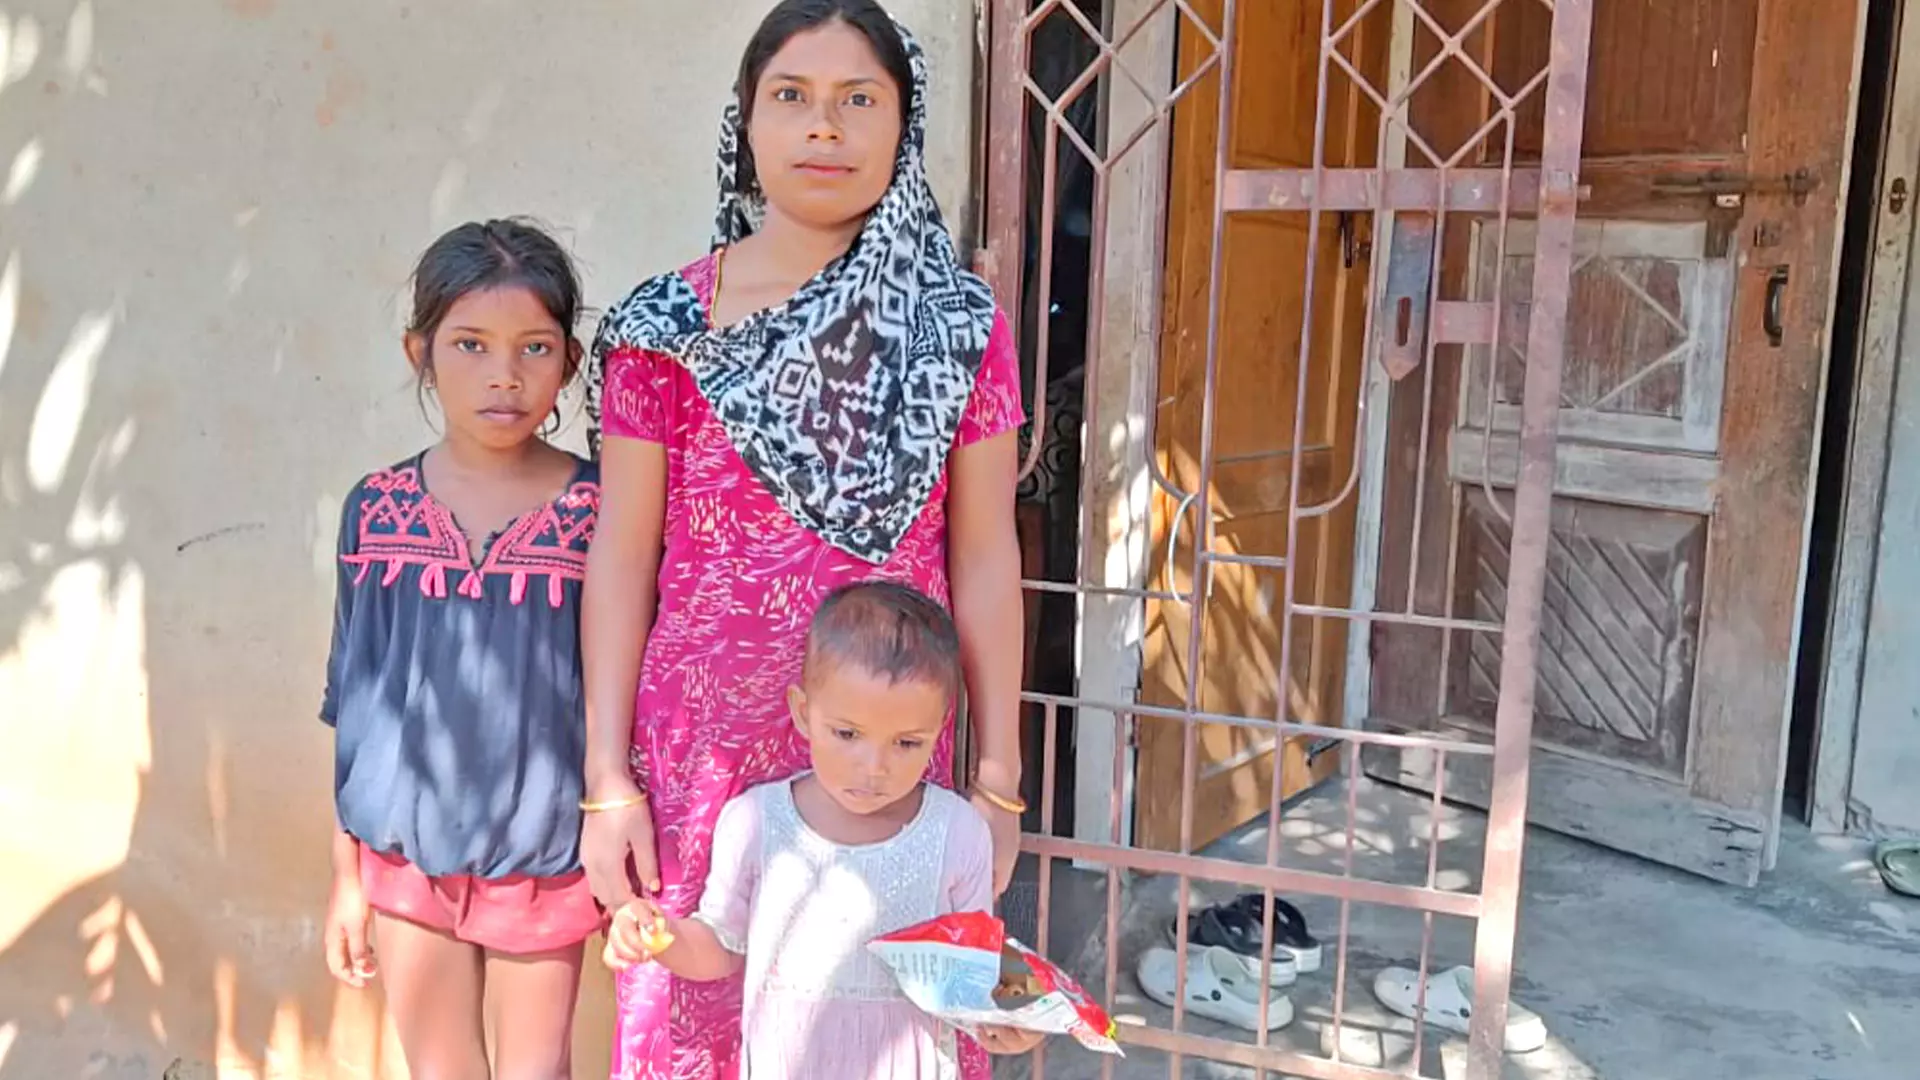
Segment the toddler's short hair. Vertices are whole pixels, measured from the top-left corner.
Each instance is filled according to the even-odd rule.
[[[803,679],[810,680],[836,667],[849,666],[893,684],[924,681],[942,688],[950,703],[958,696],[962,681],[958,632],[950,615],[940,604],[911,587],[895,583],[874,581],[840,587],[824,598],[812,619],[808,637]]]

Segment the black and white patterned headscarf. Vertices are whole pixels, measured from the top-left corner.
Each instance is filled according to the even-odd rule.
[[[887,560],[922,511],[941,477],[994,324],[996,304],[987,284],[961,266],[928,182],[925,164],[927,61],[918,43],[900,27],[912,71],[911,103],[889,187],[849,251],[800,288],[789,301],[727,328],[711,328],[705,307],[684,277],[672,273],[644,283],[606,315],[595,338],[589,376],[590,436],[597,450],[603,363],[620,348],[639,348],[671,356],[688,370],[749,469],[794,519],[835,547],[876,565]],[[741,240],[759,227],[765,207],[758,191],[742,189],[738,151],[744,135],[737,87],[721,126],[716,249]]]

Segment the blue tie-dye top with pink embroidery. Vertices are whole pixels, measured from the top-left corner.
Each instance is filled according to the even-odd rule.
[[[362,479],[343,507],[338,550],[336,609],[321,718],[336,729],[335,802],[341,827],[373,850],[402,857],[430,876],[558,876],[576,871],[584,741],[584,705],[579,646],[579,596],[599,504],[598,466],[579,459],[573,480],[559,497],[520,516],[476,553],[451,513],[427,491],[418,457]]]

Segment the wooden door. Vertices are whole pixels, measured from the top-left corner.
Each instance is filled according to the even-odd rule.
[[[1813,458],[1846,165],[1859,14],[1854,0],[1600,0],[1595,7],[1575,269],[1571,286],[1554,515],[1542,625],[1531,810],[1534,822],[1722,880],[1750,884],[1769,861],[1777,829]],[[1499,620],[1515,464],[1523,334],[1505,334],[1512,347],[1442,350],[1431,379],[1405,378],[1392,392],[1379,579],[1383,607],[1408,599],[1417,612]],[[1392,729],[1487,731],[1494,713],[1498,636],[1380,625],[1372,638],[1372,721]],[[1524,326],[1531,235],[1520,221],[1508,230],[1503,267],[1490,231],[1458,228],[1441,250],[1442,289],[1461,299],[1489,299],[1504,268],[1503,323]],[[1510,94],[1546,64],[1549,10],[1532,0],[1509,0],[1468,40],[1470,56]],[[1443,153],[1463,144],[1487,116],[1484,84],[1454,62],[1413,100],[1413,128]],[[1369,771],[1421,788],[1435,783],[1430,760],[1370,754]],[[1484,764],[1451,762],[1445,794],[1483,803],[1490,787]],[[1520,113],[1514,148],[1522,163],[1537,152],[1542,117],[1538,101]],[[1483,0],[1428,0],[1443,25],[1465,27]],[[1415,70],[1435,50],[1415,34]]]
[[[1269,559],[1287,555],[1292,507],[1333,500],[1346,485],[1353,462],[1368,266],[1365,220],[1322,218],[1311,290],[1308,281],[1309,220],[1306,214],[1272,213],[1231,217],[1224,231],[1209,509],[1215,552]],[[1283,693],[1289,722],[1339,723],[1346,630],[1338,620],[1294,618],[1288,671],[1281,671],[1286,579],[1279,568],[1216,563],[1194,602],[1149,603],[1141,698],[1145,704],[1247,718],[1252,724],[1196,724],[1191,848],[1196,849],[1270,810],[1276,773],[1283,799],[1312,785],[1336,768],[1338,754],[1313,755],[1306,739],[1278,740],[1257,722],[1278,718]],[[1155,455],[1165,478],[1181,493],[1198,495],[1202,470],[1216,157],[1219,147],[1218,74],[1208,74],[1175,111]],[[1227,136],[1230,169],[1312,168],[1322,6],[1291,0],[1239,4],[1238,51]],[[1135,839],[1142,847],[1181,849],[1186,761],[1184,723],[1143,718],[1138,725]],[[1295,549],[1294,604],[1344,605],[1350,591],[1354,518],[1349,501],[1339,512],[1303,520]],[[1154,587],[1191,596],[1200,500],[1158,491],[1154,511]],[[1370,165],[1378,144],[1378,111],[1348,83],[1337,78],[1329,99],[1325,165]],[[1346,41],[1347,55],[1366,70],[1383,62],[1388,22],[1384,6]],[[1182,24],[1176,84],[1189,79],[1213,52],[1208,37]],[[1304,411],[1296,408],[1307,298],[1315,305]],[[1222,0],[1200,0],[1193,9],[1213,27],[1221,26]],[[1303,426],[1300,492],[1291,491],[1296,423]],[[1197,666],[1188,664],[1195,611],[1201,620]],[[1335,0],[1342,20],[1357,8],[1357,0]]]

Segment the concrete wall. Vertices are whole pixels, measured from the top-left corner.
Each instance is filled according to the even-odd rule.
[[[1907,263],[1904,320],[1898,340],[1892,389],[1885,483],[1861,671],[1848,815],[1849,830],[1874,835],[1915,835],[1920,829],[1920,700],[1920,606],[1915,600],[1920,588],[1920,488],[1920,259]]]
[[[0,0],[0,882],[0,1079],[401,1075],[376,996],[335,989],[318,954],[330,821],[330,738],[315,719],[331,592],[330,548],[340,495],[358,475],[428,442],[397,343],[399,297],[411,258],[440,229],[470,217],[530,211],[564,230],[584,262],[595,304],[702,251],[710,217],[711,137],[736,54],[768,0],[567,0]],[[898,13],[926,39],[939,72],[933,171],[946,205],[962,216],[974,22],[966,0],[899,0]],[[585,987],[579,1077],[604,1076],[609,989],[597,969]]]

